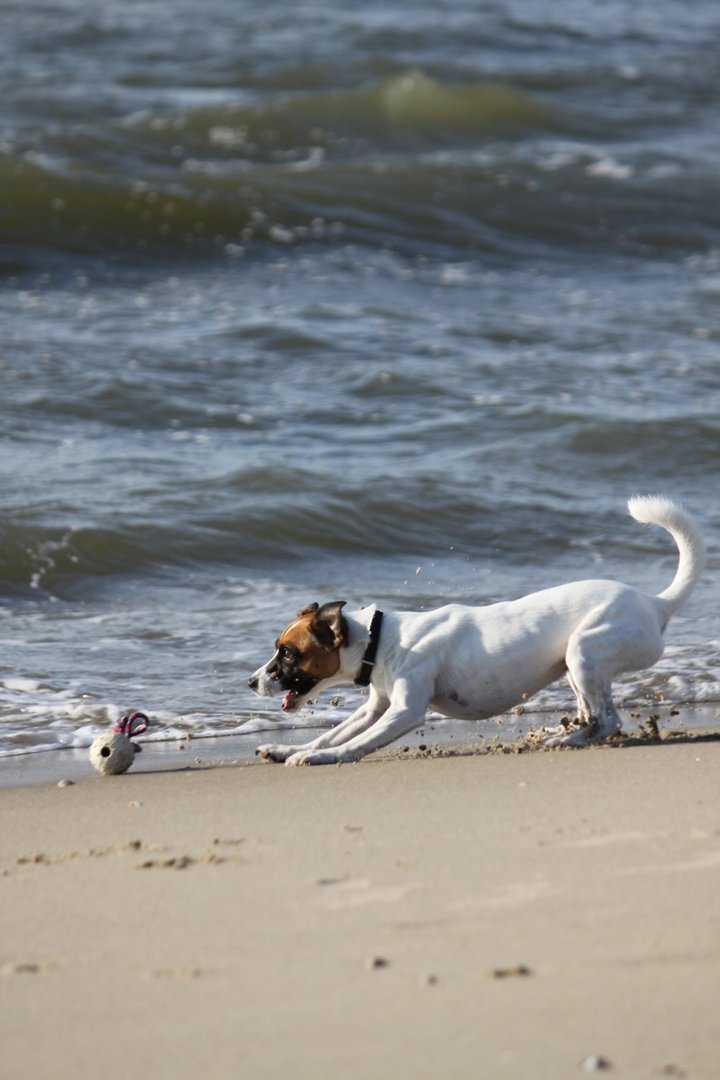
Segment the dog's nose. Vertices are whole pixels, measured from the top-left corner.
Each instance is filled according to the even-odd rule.
[[[248,685],[251,690],[256,691],[258,687],[259,683],[258,677],[255,674],[248,679]]]

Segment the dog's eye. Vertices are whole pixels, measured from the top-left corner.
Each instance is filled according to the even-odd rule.
[[[296,651],[292,647],[286,646],[282,646],[279,651],[279,656],[282,661],[291,662],[295,660],[296,656]]]

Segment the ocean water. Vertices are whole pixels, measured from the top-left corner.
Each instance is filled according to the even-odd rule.
[[[659,592],[673,576],[676,552],[665,534],[633,524],[624,507],[631,493],[661,492],[684,501],[704,527],[709,565],[691,603],[669,626],[667,655],[654,670],[622,679],[617,696],[626,708],[720,701],[720,489],[720,59],[720,11],[714,2],[537,0],[333,3],[160,0],[16,0],[0,7],[0,750],[5,757],[86,744],[126,709],[147,711],[153,739],[231,734],[251,739],[282,721],[278,701],[254,698],[245,682],[297,609],[316,599],[417,609],[452,600],[481,604],[570,579],[607,575]],[[541,723],[573,701],[560,683],[530,702],[521,723]],[[325,726],[347,712],[357,695],[349,689],[336,704],[320,701],[292,723]]]

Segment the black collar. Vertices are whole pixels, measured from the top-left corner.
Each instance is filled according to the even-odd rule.
[[[356,685],[365,687],[369,685],[376,660],[382,622],[384,616],[382,611],[376,609],[373,615],[369,629],[370,639],[354,681]]]

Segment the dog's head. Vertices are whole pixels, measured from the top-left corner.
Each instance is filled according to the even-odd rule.
[[[320,606],[314,603],[300,611],[296,619],[284,629],[276,641],[275,652],[271,659],[250,677],[248,684],[259,696],[271,696],[279,692],[284,692],[282,707],[285,712],[300,707],[320,685],[333,679],[340,667],[340,649],[348,644],[347,622],[341,613],[346,601],[335,601]]]

